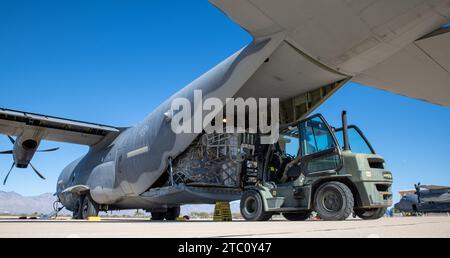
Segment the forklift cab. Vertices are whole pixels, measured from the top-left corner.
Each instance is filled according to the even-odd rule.
[[[269,219],[275,214],[281,214],[287,219],[293,221],[302,221],[307,219],[313,211],[317,212],[318,216],[325,220],[345,220],[353,213],[364,219],[377,219],[382,217],[387,207],[392,206],[392,193],[391,188],[393,180],[391,172],[385,170],[385,160],[380,156],[376,155],[374,150],[364,135],[357,126],[347,126],[347,114],[343,111],[341,129],[335,129],[330,126],[322,115],[315,115],[292,126],[286,127],[280,131],[280,141],[268,153],[269,160],[265,160],[257,184],[253,186],[246,187],[241,200],[241,213],[246,220],[255,221],[264,221]]]
[[[284,172],[281,182],[292,181],[303,175],[307,177],[323,175],[336,174],[342,166],[342,153],[339,147],[338,141],[329,125],[322,115],[316,115],[308,119],[302,121],[294,128],[290,127],[282,132],[283,142],[291,142],[282,148],[287,154],[293,157],[293,161],[289,164]]]

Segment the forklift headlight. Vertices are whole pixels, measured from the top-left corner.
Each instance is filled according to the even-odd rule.
[[[383,174],[383,178],[387,180],[392,180],[393,178],[392,173],[388,172],[384,172]]]

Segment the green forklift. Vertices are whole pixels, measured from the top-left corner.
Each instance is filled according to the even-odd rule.
[[[392,206],[392,190],[393,178],[392,173],[387,170],[384,158],[376,154],[372,146],[358,127],[347,125],[347,112],[343,111],[342,116],[342,129],[331,128],[322,115],[318,114],[297,123],[282,128],[279,142],[262,150],[259,160],[251,164],[258,164],[256,176],[251,184],[243,185],[244,191],[241,201],[241,214],[248,221],[268,221],[275,215],[281,214],[289,221],[303,221],[309,219],[314,211],[320,219],[327,221],[342,221],[353,215],[365,220],[374,220],[383,217],[388,207]]]

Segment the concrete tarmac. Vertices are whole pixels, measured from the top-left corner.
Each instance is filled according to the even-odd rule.
[[[339,222],[310,221],[304,222],[289,222],[284,220],[265,222],[248,222],[240,221],[221,223],[206,221],[172,222],[151,222],[147,220],[118,220],[105,219],[100,222],[56,221],[24,221],[5,219],[0,219],[0,238],[138,238],[263,238],[308,238],[312,237],[327,238],[413,238],[421,237],[430,238],[450,237],[450,217],[443,216],[441,217],[407,217],[389,218],[373,221],[364,221],[355,219]]]

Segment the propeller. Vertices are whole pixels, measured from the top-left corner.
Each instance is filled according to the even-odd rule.
[[[4,180],[3,185],[6,185],[7,179],[8,181],[9,176],[15,165],[15,162],[14,162],[11,167],[11,168],[8,173]]]
[[[9,150],[11,151],[2,151],[1,150],[0,155],[10,154],[13,154],[13,150]],[[8,136],[9,139],[13,145],[15,144],[15,140],[10,136]]]
[[[15,140],[10,136],[8,136],[9,139],[13,145],[15,144]]]
[[[51,148],[53,149],[41,150],[35,151],[40,153],[49,152],[53,152],[58,150],[61,148]]]
[[[44,180],[46,180],[46,179],[30,162],[29,166],[30,165],[35,174],[39,177]],[[16,163],[14,162],[11,167],[9,171],[4,180],[3,185],[7,185],[6,184],[10,175],[12,171],[16,165]],[[61,148],[51,148],[53,149],[38,150],[35,152],[44,153],[53,152],[58,150]],[[5,155],[10,154],[10,155],[14,154],[14,151],[12,150],[8,150],[10,151],[0,151],[0,155]],[[8,138],[13,145],[17,142],[10,136],[8,136]]]
[[[30,165],[35,173],[42,179],[45,180],[47,179],[33,166],[30,162]]]

